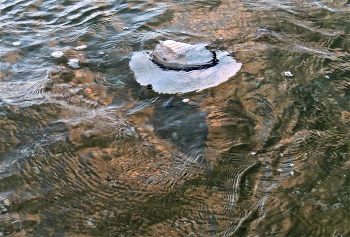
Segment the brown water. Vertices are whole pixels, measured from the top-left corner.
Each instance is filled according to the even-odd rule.
[[[345,0],[323,1],[222,0],[200,1],[40,1],[4,0],[0,4],[0,236],[350,236],[350,162],[349,157],[350,91],[350,2]],[[173,40],[192,44],[207,43],[211,49],[227,51],[243,66],[237,75],[216,87],[199,92],[171,95],[159,94],[138,84],[128,64],[133,52],[153,49],[159,40]],[[79,59],[78,68],[68,66],[69,59]],[[61,50],[66,56],[56,59],[50,55]]]

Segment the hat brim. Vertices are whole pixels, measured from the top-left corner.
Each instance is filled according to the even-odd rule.
[[[227,55],[227,52],[221,51],[216,51],[216,55],[218,60],[218,64],[209,68],[189,71],[182,71],[168,70],[161,68],[150,60],[150,55],[145,51],[133,53],[129,65],[135,76],[136,81],[142,85],[146,85],[151,84],[154,91],[167,94],[184,93],[203,90],[210,87],[214,87],[226,81],[237,73],[240,70],[242,63],[237,63],[235,59]]]

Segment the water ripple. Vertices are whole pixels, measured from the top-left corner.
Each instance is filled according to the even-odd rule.
[[[57,236],[171,236],[345,236],[349,234],[349,125],[350,121],[349,42],[349,4],[345,1],[284,1],[258,0],[149,2],[145,1],[16,1],[1,2],[0,37],[0,235]],[[170,95],[159,94],[138,84],[128,66],[132,52],[153,49],[159,40],[169,39],[193,44],[207,42],[209,49],[229,51],[242,65],[242,70],[237,76],[218,86],[201,92]],[[51,56],[56,51],[62,52],[61,57]]]

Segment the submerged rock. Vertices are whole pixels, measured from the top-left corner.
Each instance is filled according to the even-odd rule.
[[[242,64],[237,62],[224,51],[210,51],[205,48],[205,45],[194,45],[167,40],[168,41],[162,41],[157,45],[152,53],[144,51],[134,53],[129,64],[132,71],[134,72],[136,80],[142,85],[152,85],[154,92],[170,94],[177,93],[184,93],[194,91],[200,91],[210,87],[216,86],[234,76],[240,69]]]
[[[87,48],[89,46],[85,45],[81,45],[74,48],[76,50],[82,50]]]
[[[69,59],[68,64],[70,66],[73,68],[79,68],[79,59]]]
[[[15,46],[19,46],[23,43],[19,42],[13,42],[12,45]]]
[[[52,53],[51,56],[55,58],[60,58],[65,55],[64,54],[62,51],[61,51],[56,51]]]

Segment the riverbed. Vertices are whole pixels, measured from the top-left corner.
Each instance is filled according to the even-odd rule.
[[[324,1],[274,0],[188,0],[165,1],[91,0],[79,1],[3,0],[0,6],[0,236],[308,236],[350,236],[350,230],[350,128],[350,2],[345,0]],[[208,49],[228,52],[242,67],[235,76],[217,86],[198,91],[170,94],[159,93],[137,82],[129,63],[134,52],[152,51],[159,41],[170,40],[191,44],[206,44]]]

